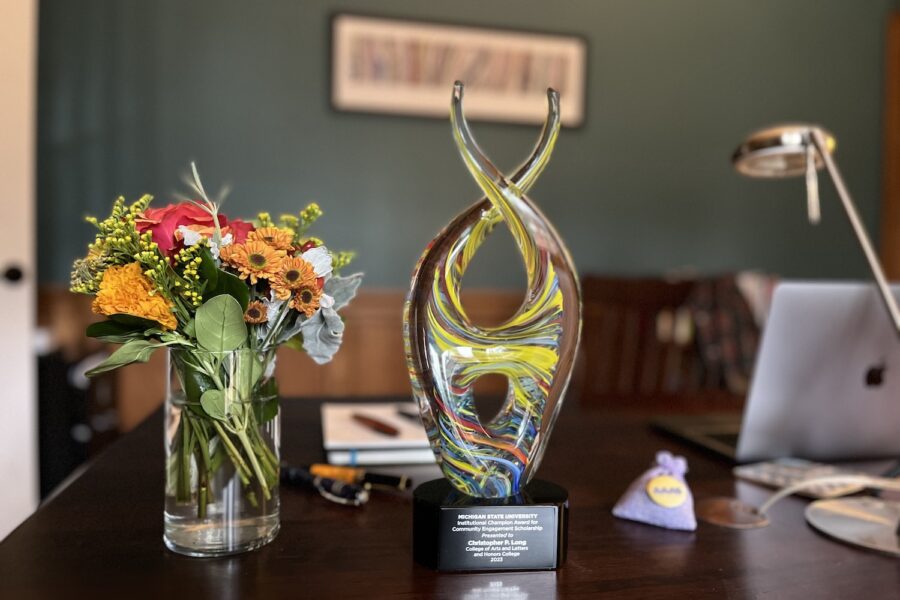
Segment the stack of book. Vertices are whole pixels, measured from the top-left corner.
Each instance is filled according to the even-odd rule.
[[[412,402],[390,402],[386,403],[324,403],[321,407],[324,446],[329,464],[348,465],[424,464],[435,462],[435,457],[428,442],[424,428],[419,420],[417,407]]]

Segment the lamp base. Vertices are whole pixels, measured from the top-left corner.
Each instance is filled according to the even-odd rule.
[[[451,486],[446,479],[441,478],[419,485],[414,491],[414,520],[413,533],[414,559],[421,564],[439,571],[551,570],[557,568],[565,561],[568,517],[568,493],[563,487],[536,479],[527,485],[523,493],[508,498],[492,499],[475,498],[461,493]]]
[[[819,500],[810,504],[805,511],[806,520],[814,528],[825,535],[845,543],[894,556],[900,556],[900,531],[897,526],[900,519],[900,502],[883,500],[870,497],[853,497],[835,499]]]

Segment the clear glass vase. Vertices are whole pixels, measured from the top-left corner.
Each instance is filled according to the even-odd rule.
[[[277,385],[273,375],[275,362],[274,351],[265,353],[244,349],[221,353],[180,349],[169,351],[169,378],[165,409],[166,482],[164,518],[164,541],[169,549],[180,554],[203,557],[218,556],[248,551],[262,546],[274,539],[279,529],[279,467],[280,421]]]

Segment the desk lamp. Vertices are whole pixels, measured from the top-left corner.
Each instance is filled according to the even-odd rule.
[[[808,217],[811,224],[818,224],[820,217],[817,170],[824,166],[830,175],[851,225],[865,256],[895,330],[900,336],[900,310],[890,290],[885,276],[864,226],[831,154],[836,146],[835,139],[830,133],[818,126],[801,124],[792,124],[773,127],[755,132],[734,152],[732,160],[736,170],[747,176],[761,178],[782,178],[804,175],[806,180]]]
[[[895,331],[900,335],[900,312],[864,226],[831,154],[836,145],[834,136],[821,127],[805,124],[792,124],[772,127],[755,132],[733,153],[732,160],[737,171],[750,177],[767,178],[783,178],[795,176],[806,176],[808,218],[813,225],[820,221],[820,212],[817,171],[824,166],[831,177],[850,223],[866,258]],[[849,543],[892,554],[899,554],[898,541],[900,530],[891,516],[900,513],[900,503],[883,501],[868,497],[818,500],[807,507],[806,518],[811,525],[827,535]],[[762,526],[766,524],[765,509],[783,495],[778,493],[758,511],[739,502],[712,504],[716,509],[713,522],[734,527]],[[893,489],[895,481],[881,479],[883,489]]]

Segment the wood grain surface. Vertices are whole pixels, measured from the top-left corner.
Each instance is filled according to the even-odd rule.
[[[303,490],[282,489],[282,529],[274,543],[254,553],[223,559],[190,559],[168,552],[162,544],[163,468],[161,420],[158,412],[89,465],[85,472],[0,544],[0,598],[23,598],[93,596],[232,598],[598,598],[875,598],[898,597],[900,568],[896,559],[871,554],[825,539],[809,528],[803,520],[804,499],[787,499],[772,509],[770,528],[746,531],[729,530],[701,523],[695,533],[669,531],[613,518],[609,511],[627,485],[648,466],[657,450],[664,448],[686,455],[690,466],[689,479],[695,498],[735,494],[758,504],[769,492],[749,484],[735,483],[728,464],[652,431],[643,415],[611,413],[589,408],[571,397],[563,409],[539,475],[568,489],[571,499],[568,561],[557,572],[438,574],[414,563],[411,554],[411,495],[376,494],[362,509],[341,507]],[[300,464],[323,459],[317,401],[287,400],[283,410],[283,458]]]

